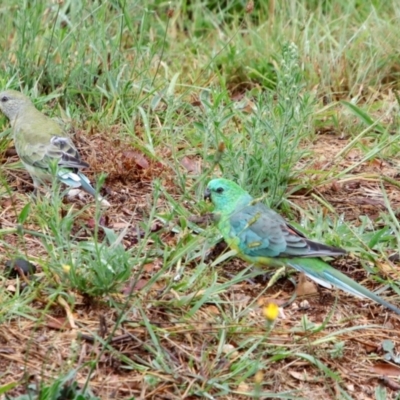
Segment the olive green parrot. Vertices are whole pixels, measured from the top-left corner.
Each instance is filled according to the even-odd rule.
[[[90,166],[86,162],[82,161],[78,152],[70,138],[66,137],[58,123],[37,110],[29,98],[22,93],[14,90],[6,90],[0,93],[0,109],[8,118],[11,124],[16,151],[25,167],[31,176],[34,183],[35,191],[41,184],[52,181],[52,163],[57,167],[56,176],[63,183],[74,188],[80,188],[95,197],[96,193],[89,180],[80,170]],[[110,205],[107,201],[99,196],[101,203],[106,206]]]

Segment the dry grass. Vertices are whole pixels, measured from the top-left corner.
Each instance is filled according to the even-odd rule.
[[[17,256],[27,258],[39,268],[33,278],[0,276],[0,392],[12,398],[37,388],[35,399],[95,399],[88,394],[61,393],[60,388],[90,389],[100,399],[228,399],[263,398],[376,400],[395,398],[399,392],[400,317],[369,301],[321,288],[294,273],[268,289],[266,279],[236,257],[221,261],[228,251],[210,225],[210,207],[202,198],[204,183],[217,174],[235,180],[257,197],[269,193],[264,201],[292,220],[312,238],[345,248],[351,253],[331,264],[373,291],[398,305],[400,210],[398,106],[398,6],[396,2],[323,1],[255,2],[207,2],[193,0],[172,5],[156,0],[145,2],[85,1],[34,2],[25,7],[13,0],[0,6],[0,23],[5,33],[0,39],[0,86],[27,92],[44,112],[72,122],[73,139],[90,168],[85,172],[94,183],[102,172],[107,174],[101,192],[113,206],[99,213],[91,198],[33,201],[30,176],[15,163],[19,160],[5,133],[0,134],[2,189],[0,196],[0,265]],[[92,294],[93,282],[104,268],[99,248],[86,249],[93,242],[107,244],[107,229],[124,233],[120,246],[105,246],[121,253],[128,274],[115,287]],[[282,307],[275,322],[267,321],[262,308],[271,301]],[[385,340],[395,347],[390,355]],[[76,285],[85,272],[89,278]],[[89,257],[79,259],[77,249]]]
[[[386,375],[399,375],[400,369],[396,364],[383,362],[382,340],[391,340],[396,346],[400,346],[398,335],[400,324],[399,317],[370,302],[356,299],[341,292],[336,294],[325,290],[306,290],[307,295],[285,309],[268,336],[265,322],[260,306],[272,300],[280,304],[288,301],[294,289],[285,279],[264,294],[265,282],[260,278],[240,282],[223,291],[215,304],[212,297],[191,317],[184,316],[191,309],[179,303],[180,297],[176,292],[164,292],[169,277],[162,278],[142,293],[143,288],[160,268],[162,261],[155,259],[146,265],[140,277],[129,290],[129,285],[116,300],[128,310],[123,323],[118,325],[120,311],[112,306],[109,299],[88,299],[75,292],[73,305],[61,304],[47,297],[45,288],[41,286],[31,307],[30,319],[19,318],[4,322],[0,335],[0,368],[3,382],[18,381],[30,383],[51,381],[63,371],[78,367],[76,382],[83,388],[91,369],[90,388],[102,398],[198,398],[189,392],[195,386],[207,388],[209,379],[222,379],[232,373],[232,368],[245,353],[243,342],[251,338],[258,343],[258,354],[268,360],[281,353],[286,354],[259,371],[258,378],[250,377],[231,389],[231,393],[219,397],[236,399],[245,398],[245,393],[255,389],[262,373],[262,391],[274,393],[294,391],[296,398],[339,398],[343,387],[354,399],[366,399],[372,397],[377,383],[397,391],[397,383]],[[174,187],[168,169],[159,164],[133,165],[129,175],[124,168],[119,175],[119,167],[126,158],[123,144],[105,135],[97,134],[88,141],[77,135],[77,141],[95,173],[110,168],[111,172],[105,187],[114,206],[103,214],[109,227],[119,230],[129,223],[128,232],[135,232],[134,226],[141,218],[139,210],[146,208],[153,178],[165,176],[166,188],[173,193]],[[353,180],[315,187],[315,191],[333,206],[338,213],[344,213],[346,221],[357,221],[359,215],[369,215],[373,220],[385,206],[381,198],[379,180],[362,179],[363,174],[394,174],[393,168],[383,162],[362,164]],[[333,136],[321,136],[315,144],[315,162],[325,162],[328,154],[341,149],[348,142]],[[335,261],[335,266],[371,289],[375,287],[354,257]],[[18,195],[13,197],[12,206],[19,210],[25,204],[28,176],[21,170],[10,183]],[[246,266],[235,258],[218,269],[218,282],[223,283]],[[26,251],[31,257],[38,256],[41,252],[36,238],[27,236],[25,240]],[[169,362],[170,373],[154,368],[153,361],[159,351]],[[2,227],[11,226],[16,222],[12,208],[3,207]],[[292,196],[293,201],[302,207],[316,201],[309,194]],[[332,380],[309,359],[319,360],[338,377]],[[392,204],[398,204],[398,188],[386,185]],[[357,154],[351,153],[342,162],[342,169],[357,161]],[[15,290],[16,280],[2,280],[3,291]],[[331,352],[335,343],[342,343],[344,349],[336,359]],[[327,323],[324,330],[304,329],[305,316],[309,327]],[[219,349],[221,331],[228,335],[225,345]],[[159,339],[156,353],[149,326]],[[234,323],[233,313],[243,312],[240,324]],[[23,384],[9,393],[15,395],[26,391]],[[134,307],[138,299],[149,306],[140,310]],[[18,237],[10,235],[5,239],[11,246]],[[172,304],[178,304],[182,322],[177,319],[178,313]],[[210,255],[210,263],[222,249]],[[137,365],[136,372],[126,360]],[[201,296],[200,291],[186,296]],[[170,231],[168,240],[176,240]],[[38,276],[44,275],[39,269]]]

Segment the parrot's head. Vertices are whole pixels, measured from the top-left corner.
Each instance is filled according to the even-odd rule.
[[[32,103],[30,99],[22,93],[14,90],[6,90],[0,93],[0,110],[8,117],[10,121],[14,120],[27,106],[32,106]]]
[[[204,196],[205,198],[209,198],[215,206],[215,211],[229,212],[234,210],[238,204],[238,202],[244,201],[248,202],[252,200],[251,196],[243,189],[238,185],[232,181],[222,178],[211,180],[208,184]]]

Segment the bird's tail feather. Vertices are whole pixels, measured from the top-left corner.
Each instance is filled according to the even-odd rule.
[[[89,179],[82,173],[78,171],[78,176],[80,177],[81,181],[81,185],[82,189],[96,198],[96,193],[95,189],[91,186]],[[97,198],[100,203],[104,206],[110,207],[110,203],[100,195],[97,195]]]
[[[318,283],[323,285],[330,284],[346,292],[354,295],[360,297],[368,298],[400,315],[400,309],[382,299],[382,298],[367,289],[339,271],[335,269],[320,259],[314,258],[307,259],[305,258],[296,258],[292,259],[288,259],[287,264],[299,271],[304,273],[309,277]]]
[[[89,180],[83,173],[79,172],[76,174],[78,175],[80,179],[80,183],[83,190],[90,194],[94,197],[96,196],[96,192],[94,188],[91,185]]]
[[[62,170],[58,175],[61,181],[67,185],[76,188],[80,188],[89,194],[96,198],[96,191],[92,186],[88,178],[82,173],[78,171],[76,173],[70,170]],[[105,206],[110,206],[110,203],[101,196],[97,194],[97,198],[100,203]]]
[[[95,189],[91,185],[89,180],[83,173],[79,172],[74,172],[71,170],[65,169],[61,169],[58,173],[58,177],[60,181],[67,185],[71,187],[77,188],[81,187],[85,191],[93,196],[96,194]]]

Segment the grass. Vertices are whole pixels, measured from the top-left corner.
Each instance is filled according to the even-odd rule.
[[[351,255],[332,264],[355,279],[398,304],[399,201],[398,54],[397,49],[399,11],[396,3],[371,1],[206,2],[200,0],[168,2],[83,1],[25,2],[10,0],[0,7],[0,24],[4,33],[0,39],[1,88],[24,90],[44,113],[61,120],[91,167],[86,171],[113,205],[106,212],[91,199],[67,201],[61,188],[54,184],[48,197],[32,198],[30,179],[12,149],[7,120],[0,116],[1,185],[0,262],[23,256],[39,267],[32,280],[1,278],[0,392],[10,399],[181,398],[358,398],[362,395],[377,399],[396,398],[396,378],[381,379],[381,375],[398,376],[399,323],[395,317],[371,303],[336,292],[310,293],[284,309],[275,321],[267,320],[262,310],[267,303],[285,304],[293,292],[293,278],[280,280],[270,288],[255,269],[234,257],[219,241],[219,234],[204,216],[213,209],[202,197],[207,180],[220,175],[235,181],[279,211],[308,237],[348,249]],[[393,345],[389,355],[382,348],[382,343]]]

